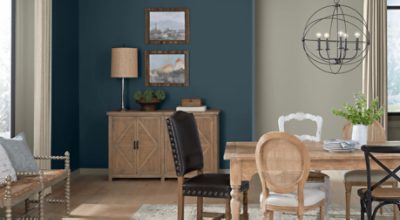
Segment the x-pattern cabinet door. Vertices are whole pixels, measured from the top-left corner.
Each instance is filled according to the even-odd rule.
[[[137,119],[137,134],[138,148],[136,152],[137,170],[137,175],[142,176],[161,176],[162,156],[162,152],[163,142],[162,134],[161,117],[141,117]]]
[[[136,118],[122,117],[111,117],[110,122],[109,152],[110,170],[111,175],[136,175],[136,163],[135,159],[136,153],[134,147],[134,142],[136,138],[137,128]]]

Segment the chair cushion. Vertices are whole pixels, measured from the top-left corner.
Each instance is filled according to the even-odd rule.
[[[377,188],[372,191],[372,196],[373,200],[378,201],[400,201],[400,188]],[[358,190],[358,195],[362,198],[364,198],[365,193],[367,190],[366,188],[362,188]]]
[[[353,171],[349,171],[345,174],[344,179],[345,183],[358,182],[365,183],[366,186],[367,178],[366,170],[351,170]],[[376,183],[387,175],[387,172],[386,172],[382,170],[372,170],[371,173],[371,181],[372,183]],[[387,182],[393,183],[391,182],[396,182],[396,180],[392,178],[391,178],[385,182]]]
[[[214,197],[217,198],[230,198],[231,187],[230,186],[230,178],[229,174],[202,174],[197,176],[196,176],[185,181],[183,185],[183,194],[186,196]],[[249,190],[249,182],[243,181],[240,189],[242,193],[243,192]]]
[[[329,176],[328,175],[321,172],[311,171],[310,170],[309,175],[307,181],[308,182],[325,182],[326,178],[327,179],[329,180]]]
[[[269,196],[265,199],[264,200],[263,195],[261,192],[260,198],[260,202],[263,205],[284,206],[287,207],[296,207],[298,206],[298,202],[297,193],[280,194],[272,192],[271,192]],[[316,188],[311,188],[306,187],[304,190],[304,205],[307,206],[311,206],[316,204],[325,199],[325,192],[322,191]]]

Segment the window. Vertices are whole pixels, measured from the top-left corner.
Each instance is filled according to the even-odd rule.
[[[387,18],[387,34],[388,56],[388,113],[400,113],[400,21],[400,0],[387,0],[388,7]]]
[[[0,3],[0,136],[6,137],[10,137],[12,129],[12,88],[12,83],[13,79],[12,72],[12,61],[13,51],[12,53],[13,45],[13,24],[12,26],[13,18],[13,0],[1,0]]]

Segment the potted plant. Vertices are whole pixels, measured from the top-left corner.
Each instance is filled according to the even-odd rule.
[[[379,107],[379,102],[377,98],[373,100],[370,106],[368,106],[366,98],[363,94],[357,93],[355,96],[355,101],[354,105],[345,104],[342,109],[333,109],[333,115],[340,116],[351,122],[353,126],[352,131],[352,140],[359,142],[360,146],[367,144],[368,134],[368,125],[370,125],[377,120],[382,116],[384,112],[383,107]]]
[[[141,110],[146,111],[153,111],[157,109],[157,105],[163,101],[164,101],[166,97],[166,93],[162,90],[149,90],[149,89],[142,92],[143,91],[137,91],[134,93],[134,97],[135,101],[141,105]]]

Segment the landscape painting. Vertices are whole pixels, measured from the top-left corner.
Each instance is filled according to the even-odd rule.
[[[146,26],[145,37],[146,43],[151,44],[187,44],[189,41],[189,13],[188,9],[164,9],[146,9]]]
[[[145,51],[145,66],[146,70],[145,75],[146,86],[188,86],[189,82],[188,75],[188,51]]]

